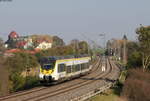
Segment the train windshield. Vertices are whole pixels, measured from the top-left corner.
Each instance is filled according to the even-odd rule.
[[[43,67],[43,69],[48,70],[53,69],[54,68],[54,64],[44,64]]]

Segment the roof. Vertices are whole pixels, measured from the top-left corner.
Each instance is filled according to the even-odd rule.
[[[85,57],[89,57],[89,55],[84,54],[86,55],[72,56],[74,55],[62,56],[47,56],[40,59],[40,63],[41,62],[54,61],[64,59],[78,58]]]
[[[19,49],[10,49],[12,50],[7,50],[6,53],[14,53],[21,52],[21,50]]]
[[[26,45],[28,43],[25,41],[19,41],[21,42],[17,42],[16,46],[18,47],[22,47]]]
[[[18,38],[20,36],[14,31],[13,31],[9,34],[9,38]]]
[[[52,41],[50,40],[40,39],[39,38],[36,42],[40,44],[41,43],[45,42],[48,43],[52,43]]]
[[[32,54],[35,54],[40,51],[36,50],[34,50],[32,51],[26,50],[14,49],[9,49],[11,50],[6,50],[5,53],[13,53],[24,52]]]

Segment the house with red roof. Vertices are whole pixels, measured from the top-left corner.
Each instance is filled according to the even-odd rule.
[[[8,35],[8,39],[5,43],[5,47],[7,48],[11,48],[9,49],[15,48],[28,49],[29,47],[33,47],[33,45],[32,38],[31,38],[27,36],[20,36],[14,31],[13,31]]]
[[[52,48],[52,46],[54,39],[52,36],[48,35],[39,35],[23,36],[19,36],[19,34],[17,32],[13,31],[8,35],[8,39],[5,43],[6,48],[11,49],[26,49],[45,50],[51,48]]]
[[[9,39],[14,39],[19,38],[19,35],[14,31],[12,31],[8,36]]]

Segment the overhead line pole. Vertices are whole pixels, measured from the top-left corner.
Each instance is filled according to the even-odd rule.
[[[106,34],[99,34],[100,37],[103,37],[103,41],[104,40],[103,42],[104,46],[103,44],[104,53],[105,51],[106,44],[105,46],[106,42]],[[105,57],[105,53],[104,54]]]
[[[90,46],[89,41],[90,39],[86,36],[83,34],[81,35],[86,38],[88,41],[88,54],[90,54]]]
[[[83,34],[81,35],[88,40],[88,44],[89,42],[90,41],[93,45],[94,43],[94,47],[97,46],[98,46],[95,41],[92,40]],[[90,46],[89,44],[88,49],[88,55],[90,50],[90,48],[89,50]],[[91,55],[90,53],[91,57],[93,56]],[[94,53],[94,55],[95,55],[95,54]]]

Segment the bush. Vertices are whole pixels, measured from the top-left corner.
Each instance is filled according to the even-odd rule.
[[[122,91],[123,84],[118,80],[116,83],[116,84],[113,88],[114,95],[115,94],[120,96],[120,94]]]
[[[6,64],[9,69],[11,74],[12,73],[20,73],[27,69],[28,68],[33,68],[39,65],[38,64],[37,58],[33,55],[31,55],[27,53],[17,53],[12,57],[8,57],[5,63],[5,66]]]
[[[18,74],[14,74],[12,75],[11,75],[10,79],[12,82],[11,92],[14,92],[27,89],[32,88],[39,85],[39,81],[38,77],[34,76],[22,77],[22,76]]]
[[[126,97],[129,101],[150,101],[150,95],[149,97],[150,91],[150,73],[148,72],[142,72],[142,70],[140,69],[133,69],[135,70],[130,70],[129,73],[127,80],[125,82],[123,89],[122,95]]]
[[[23,78],[19,73],[15,73],[10,76],[11,85],[9,86],[11,86],[10,90],[12,91],[10,92],[20,91],[18,90],[23,90],[25,83],[25,78]]]
[[[11,92],[17,91],[25,89],[26,83],[26,78],[25,78],[20,74],[24,71],[26,71],[30,68],[34,68],[38,66],[38,62],[36,57],[33,55],[26,53],[18,53],[14,54],[14,56],[10,57],[7,58],[5,64],[9,70],[9,79],[10,83],[9,85]]]
[[[39,85],[40,83],[39,82],[39,78],[36,76],[28,76],[26,79],[25,86],[24,84],[24,89],[27,89],[32,88]]]
[[[140,52],[132,52],[128,58],[127,68],[128,67],[129,68],[133,68],[134,67],[135,68],[143,66],[142,65],[142,57]]]

